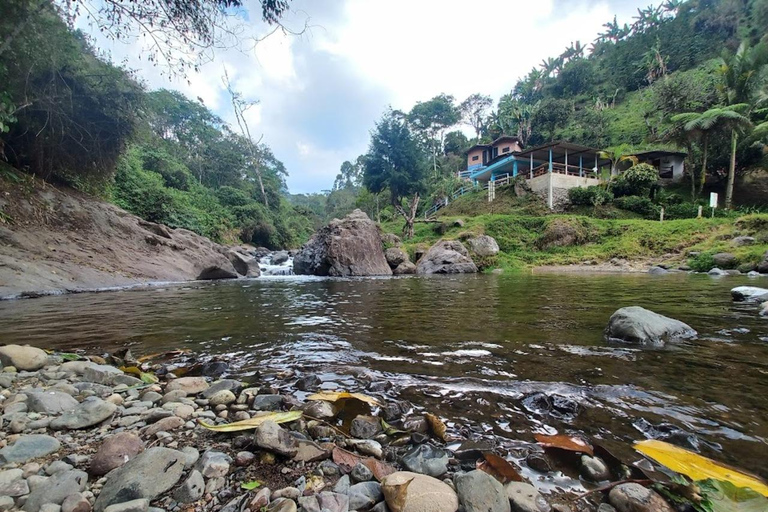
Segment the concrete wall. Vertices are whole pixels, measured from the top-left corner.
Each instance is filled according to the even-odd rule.
[[[533,192],[544,198],[551,209],[558,209],[568,203],[568,191],[570,188],[596,186],[602,182],[598,179],[572,176],[555,173],[548,173],[526,181]]]

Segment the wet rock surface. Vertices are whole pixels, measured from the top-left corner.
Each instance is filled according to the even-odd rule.
[[[465,246],[459,241],[454,240],[450,241],[441,240],[433,245],[418,261],[417,268],[417,274],[444,274],[475,273],[479,270],[471,258]]]
[[[532,483],[550,480],[561,470],[539,446],[523,442],[499,447],[497,439],[470,425],[449,427],[410,401],[392,398],[393,383],[385,381],[350,381],[370,402],[347,398],[339,401],[313,394],[328,387],[322,378],[306,371],[256,375],[248,382],[192,376],[176,377],[163,364],[140,363],[126,354],[108,359],[120,364],[131,361],[149,374],[160,375],[158,382],[134,384],[124,373],[102,360],[60,362],[54,356],[38,371],[19,373],[0,371],[0,377],[13,375],[2,391],[0,447],[0,509],[33,512],[171,512],[353,511],[454,512],[570,510],[562,505],[576,498],[566,490],[544,494],[527,482],[507,482],[484,462],[491,453],[524,466]],[[615,491],[607,505],[608,492],[580,505],[579,512],[596,512],[599,506],[628,510],[644,505],[664,507],[663,498],[642,487]],[[533,392],[521,401],[524,407],[538,415],[569,420],[579,415],[580,403],[571,396]],[[606,463],[599,456],[574,457],[584,485],[603,483],[612,477]],[[250,429],[214,433],[202,425],[218,428],[240,420],[254,421],[268,415]],[[291,410],[304,412],[287,420],[280,418]]]
[[[688,325],[679,321],[656,313],[641,307],[633,306],[619,309],[611,316],[605,331],[605,336],[608,341],[613,341],[635,343],[642,345],[663,345],[667,342],[691,338],[697,335],[696,331]]]

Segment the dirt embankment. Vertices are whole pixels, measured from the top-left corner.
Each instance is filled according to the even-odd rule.
[[[38,180],[25,179],[19,183],[0,180],[0,298],[16,297],[139,284],[160,281],[184,281],[207,277],[236,277],[235,268],[225,255],[226,249],[204,237],[183,229],[171,229],[159,224],[149,223],[113,205],[71,189],[55,187]]]

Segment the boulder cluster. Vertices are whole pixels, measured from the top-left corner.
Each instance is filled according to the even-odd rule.
[[[356,210],[342,219],[334,219],[325,227],[319,230],[297,254],[294,260],[294,272],[298,274],[339,277],[420,274],[454,274],[479,272],[473,257],[484,259],[491,258],[499,253],[499,246],[493,238],[487,235],[471,236],[466,240],[469,250],[460,240],[441,240],[425,250],[416,250],[413,261],[403,248],[400,238],[392,234],[382,233],[379,227],[361,210]]]

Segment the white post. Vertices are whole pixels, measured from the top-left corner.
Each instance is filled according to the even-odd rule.
[[[548,206],[550,210],[553,210],[553,200],[554,202],[553,193],[553,173],[550,172],[547,174],[548,178]]]
[[[702,218],[703,207],[701,205],[698,207],[698,211],[697,218]]]
[[[533,172],[534,164],[533,155],[531,152],[530,157],[530,166],[529,171],[530,179],[534,178],[533,177]]]
[[[663,206],[660,211],[660,222],[663,222],[664,220],[664,216],[665,210]]]

